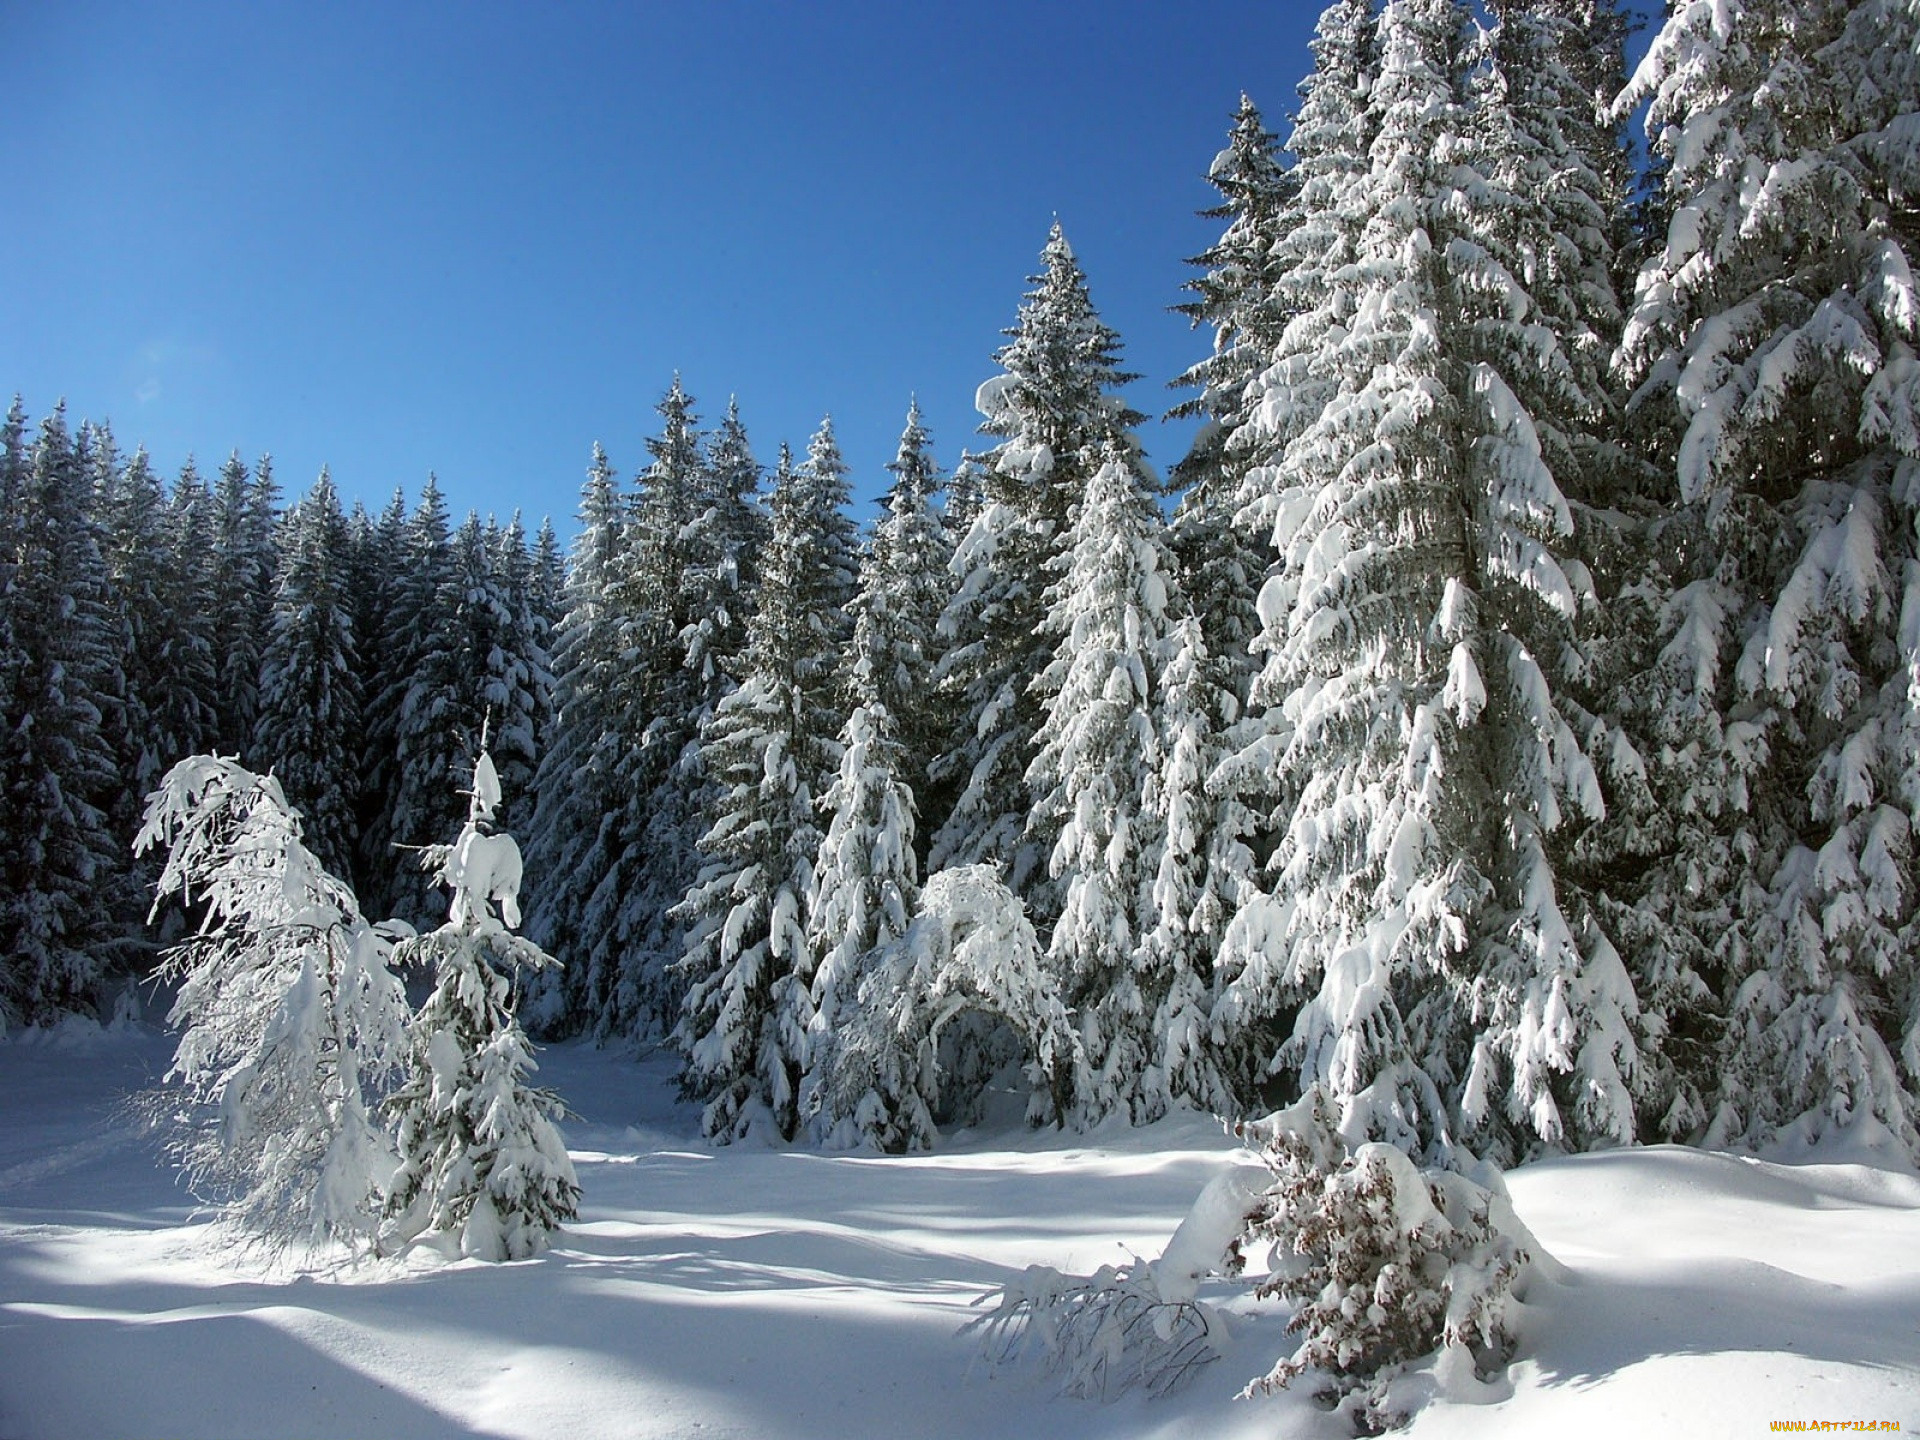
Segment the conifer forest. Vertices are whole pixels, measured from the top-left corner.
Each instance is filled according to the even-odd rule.
[[[536,1255],[582,1197],[526,1038],[654,1049],[710,1142],[924,1153],[1011,1094],[1033,1128],[1107,1134],[1190,1112],[1244,1126],[1277,1180],[1216,1202],[1195,1275],[1272,1241],[1305,1267],[1263,1288],[1294,1303],[1299,1346],[1250,1390],[1314,1371],[1362,1430],[1406,1418],[1392,1365],[1451,1344],[1488,1375],[1516,1345],[1508,1304],[1530,1261],[1498,1172],[1556,1156],[1660,1143],[1749,1150],[1869,1133],[1920,1160],[1920,69],[1920,8],[1909,0],[1674,3],[1631,73],[1618,0],[1332,0],[1296,96],[1238,103],[1211,166],[1213,244],[1166,273],[1194,329],[1191,367],[1161,380],[1197,438],[1162,470],[1145,457],[1124,346],[1057,220],[981,374],[978,436],[931,436],[910,397],[878,512],[859,516],[832,421],[795,447],[749,433],[753,402],[665,373],[645,457],[588,449],[574,522],[452,513],[434,479],[373,512],[260,456],[165,476],[106,426],[14,398],[0,444],[0,1032],[113,1013],[160,981],[183,984],[173,1022],[206,1046],[174,1062],[196,1105],[228,1105],[266,1066],[208,985],[318,907],[358,957],[324,977],[337,1044],[306,1160],[253,1156],[198,1131],[181,1163],[275,1227],[396,1248],[442,1231],[488,1260]],[[1185,1292],[1144,1268],[1008,1283],[983,1325],[1007,1355],[1044,1331],[1071,1386],[1139,1305],[1174,1345],[1215,1343]],[[1448,1280],[1409,1298],[1339,1270],[1339,1235]],[[208,861],[262,835],[285,887],[247,890]],[[434,995],[415,1016],[386,964],[432,962]],[[1375,1200],[1414,1188],[1445,1223],[1386,1218]],[[1339,1286],[1364,1283],[1393,1315],[1358,1314]],[[1185,1362],[1133,1359],[1151,1389]],[[394,1144],[397,1177],[363,1158]]]

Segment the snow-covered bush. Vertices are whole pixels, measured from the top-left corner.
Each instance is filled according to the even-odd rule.
[[[1036,1124],[1060,1117],[1084,1068],[1078,1038],[1023,907],[990,865],[952,867],[933,876],[922,891],[917,915],[901,938],[868,952],[857,979],[857,1004],[835,1036],[820,1096],[819,1126],[829,1139],[897,1151],[930,1146],[935,1134],[934,1111],[942,1099],[963,1109],[965,1097],[943,1096],[942,1038],[949,1025],[981,1011],[1005,1023],[1019,1038],[1030,1088],[1029,1120]]]
[[[398,1127],[400,1163],[386,1198],[385,1247],[399,1248],[429,1233],[455,1236],[461,1255],[492,1261],[526,1259],[546,1249],[552,1229],[576,1214],[580,1186],[554,1120],[563,1109],[552,1092],[525,1083],[537,1067],[512,1005],[514,971],[534,972],[558,963],[511,929],[519,924],[520,853],[512,835],[488,833],[501,793],[493,762],[484,751],[476,762],[468,818],[455,844],[428,848],[425,859],[438,880],[453,892],[446,924],[398,946],[397,959],[433,962],[435,988],[411,1026],[407,1079],[388,1103]]]
[[[1245,1395],[1271,1392],[1308,1373],[1320,1375],[1320,1392],[1367,1432],[1402,1424],[1430,1387],[1398,1383],[1409,1365],[1438,1352],[1433,1378],[1440,1387],[1465,1399],[1479,1378],[1504,1366],[1513,1349],[1516,1289],[1532,1263],[1533,1241],[1513,1213],[1496,1170],[1479,1165],[1473,1177],[1446,1169],[1420,1169],[1396,1147],[1372,1142],[1351,1150],[1340,1140],[1331,1108],[1317,1087],[1292,1108],[1245,1127],[1273,1174],[1273,1182],[1251,1207],[1240,1249],[1264,1242],[1271,1246],[1270,1272],[1254,1293],[1288,1300],[1295,1308],[1287,1329],[1301,1338],[1297,1349],[1248,1386]]]
[[[1155,1396],[1170,1392],[1220,1356],[1224,1329],[1220,1313],[1197,1298],[1200,1283],[1211,1275],[1237,1272],[1240,1240],[1255,1193],[1236,1170],[1209,1183],[1158,1259],[1102,1267],[1090,1276],[1070,1275],[1038,1264],[981,1301],[995,1300],[994,1308],[967,1326],[982,1333],[984,1355],[994,1367],[1032,1359],[1059,1377],[1063,1394],[1104,1400],[1136,1386]]]
[[[176,896],[200,917],[194,934],[168,952],[161,973],[181,983],[169,1020],[182,1033],[168,1078],[180,1087],[154,1096],[157,1117],[171,1129],[170,1147],[196,1193],[225,1201],[229,1216],[271,1246],[370,1241],[394,1156],[373,1114],[378,1095],[399,1069],[407,1011],[402,987],[387,963],[397,932],[365,921],[349,888],[326,871],[303,842],[301,821],[272,776],[260,777],[228,759],[197,755],[175,765],[148,799],[135,850],[168,847],[154,909]]]
[[[967,1328],[984,1332],[984,1352],[992,1365],[1030,1359],[1060,1377],[1062,1393],[1103,1399],[1134,1386],[1162,1395],[1220,1355],[1221,1315],[1196,1297],[1204,1280],[1240,1275],[1256,1250],[1267,1252],[1267,1274],[1254,1285],[1255,1297],[1290,1301],[1297,1348],[1241,1391],[1243,1398],[1270,1393],[1305,1375],[1317,1375],[1320,1396],[1366,1434],[1404,1423],[1428,1397],[1483,1401],[1499,1393],[1488,1381],[1512,1357],[1519,1288],[1536,1264],[1538,1245],[1515,1216],[1496,1168],[1475,1163],[1470,1174],[1440,1168],[1420,1169],[1399,1148],[1376,1142],[1350,1149],[1337,1130],[1332,1105],[1316,1087],[1294,1106],[1241,1128],[1273,1176],[1263,1189],[1238,1168],[1218,1177],[1203,1191],[1159,1259],[1105,1267],[1084,1277],[1035,1266],[987,1297],[994,1307]]]

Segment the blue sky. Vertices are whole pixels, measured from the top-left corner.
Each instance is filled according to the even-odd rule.
[[[231,450],[272,451],[283,487],[302,491],[325,462],[346,494],[377,506],[436,470],[454,508],[553,514],[565,529],[595,439],[631,475],[675,369],[711,421],[734,393],[763,462],[784,438],[798,450],[831,410],[862,501],[883,489],[910,392],[919,394],[944,467],[975,437],[972,403],[1057,213],[1088,274],[1096,305],[1124,339],[1136,406],[1158,416],[1176,397],[1164,384],[1208,344],[1168,309],[1218,225],[1193,214],[1215,197],[1203,178],[1244,88],[1283,134],[1319,5],[1291,0],[1106,0],[948,5],[700,0],[671,4],[125,4],[0,0],[0,125],[13,197],[0,230],[0,390],[21,392],[36,418],[64,394],[75,417],[109,418],[123,447],[143,442],[169,473],[192,451],[208,472]],[[1184,448],[1187,427],[1149,423],[1142,439],[1163,468]]]

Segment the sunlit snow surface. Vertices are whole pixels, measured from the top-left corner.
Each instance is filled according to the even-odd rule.
[[[582,1116],[565,1127],[585,1192],[582,1216],[539,1261],[497,1266],[428,1257],[301,1276],[224,1247],[114,1104],[165,1069],[166,1037],[139,1031],[0,1040],[0,1440],[48,1437],[543,1436],[561,1437],[1270,1436],[1345,1434],[1304,1396],[1237,1402],[1234,1392],[1281,1353],[1285,1314],[1215,1282],[1202,1294],[1236,1313],[1226,1356],[1170,1399],[1059,1400],[1041,1375],[985,1373],[961,1327],[976,1296],[1033,1262],[1076,1271],[1159,1251],[1201,1188],[1237,1156],[1216,1125],[1193,1118],[1075,1137],[999,1125],[953,1138],[936,1155],[900,1159],[699,1144],[694,1113],[671,1100],[671,1064],[570,1045],[545,1052],[541,1074]],[[1509,1177],[1517,1210],[1568,1273],[1535,1289],[1509,1399],[1489,1405],[1434,1404],[1411,1429],[1414,1436],[1763,1435],[1775,1419],[1920,1422],[1920,1178],[1869,1150],[1787,1165],[1665,1147],[1532,1165]]]

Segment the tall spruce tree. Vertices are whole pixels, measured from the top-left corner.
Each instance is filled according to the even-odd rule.
[[[448,510],[436,476],[429,474],[401,540],[401,564],[380,639],[385,658],[377,670],[385,688],[371,702],[373,737],[391,750],[384,770],[391,787],[384,804],[386,850],[374,872],[384,877],[383,909],[413,924],[428,923],[440,908],[432,878],[417,865],[403,861],[394,847],[421,846],[456,827],[458,815],[448,815],[456,775],[473,756],[460,748],[469,739],[460,728],[471,716],[472,677],[464,668],[454,611],[465,591],[461,560],[472,561],[456,552]],[[473,518],[471,544],[478,545],[478,518]]]
[[[213,645],[218,667],[220,702],[215,743],[221,754],[248,758],[257,716],[261,661],[267,638],[276,563],[273,515],[278,503],[268,460],[263,456],[256,471],[249,471],[236,450],[222,466],[214,497],[213,570]]]
[[[1291,328],[1343,332],[1340,344],[1304,358],[1304,377],[1325,402],[1303,427],[1298,396],[1261,412],[1272,439],[1273,513],[1282,562],[1261,598],[1268,658],[1254,697],[1281,710],[1278,790],[1296,797],[1271,866],[1273,897],[1245,906],[1228,936],[1226,959],[1235,972],[1221,1003],[1230,1031],[1306,997],[1283,1057],[1331,1095],[1350,1138],[1387,1139],[1418,1155],[1445,1157],[1458,1137],[1508,1158],[1533,1148],[1632,1137],[1633,993],[1619,958],[1588,912],[1562,891],[1550,837],[1571,817],[1597,819],[1603,808],[1596,775],[1555,695],[1563,658],[1588,587],[1582,568],[1562,561],[1572,521],[1527,409],[1505,376],[1518,363],[1558,365],[1558,338],[1493,243],[1515,200],[1475,166],[1464,74],[1467,16],[1453,0],[1391,0],[1380,14],[1369,170],[1328,193],[1336,215],[1367,217],[1350,264],[1333,272],[1321,315]]]
[[[1870,1117],[1915,1143],[1920,1050],[1915,1024],[1911,828],[1920,811],[1915,656],[1920,656],[1919,429],[1913,357],[1919,313],[1912,276],[1916,159],[1920,154],[1920,15],[1893,1],[1783,0],[1783,4],[1687,7],[1670,15],[1618,104],[1623,112],[1645,101],[1669,225],[1640,275],[1621,353],[1639,433],[1673,478],[1678,506],[1661,533],[1673,561],[1654,618],[1655,659],[1642,713],[1651,784],[1668,826],[1637,896],[1673,991],[1698,1006],[1702,990],[1718,1001],[1716,1020],[1676,1062],[1666,1131],[1761,1142],[1789,1128],[1808,1136]]]
[[[1120,1110],[1142,1123],[1165,1112],[1169,1100],[1148,1024],[1163,1002],[1168,976],[1160,966],[1141,972],[1152,867],[1161,839],[1148,806],[1149,777],[1159,762],[1154,689],[1165,630],[1171,567],[1162,536],[1164,523],[1135,456],[1116,443],[1091,478],[1071,523],[1064,571],[1049,592],[1043,631],[1055,648],[1050,662],[1033,683],[1043,713],[1027,778],[1035,796],[1028,833],[1046,839],[1049,875],[1061,890],[1060,912],[1051,932],[1048,959],[1077,1012],[1090,1083],[1075,1099],[1075,1118],[1088,1123]]]
[[[1226,148],[1215,159],[1207,175],[1222,201],[1201,214],[1229,222],[1217,243],[1189,262],[1204,271],[1186,284],[1194,298],[1175,309],[1213,332],[1212,352],[1173,381],[1174,386],[1198,388],[1199,393],[1174,408],[1174,416],[1201,415],[1206,421],[1186,456],[1175,466],[1171,479],[1182,495],[1168,537],[1185,593],[1200,610],[1204,640],[1219,662],[1235,670],[1231,683],[1242,700],[1253,669],[1249,643],[1260,627],[1253,602],[1271,550],[1265,539],[1233,524],[1246,454],[1232,439],[1247,419],[1249,389],[1271,358],[1286,316],[1277,287],[1277,247],[1299,212],[1289,203],[1299,182],[1280,162],[1277,140],[1250,99],[1243,95]]]
[[[950,541],[935,502],[941,482],[930,451],[931,444],[917,402],[911,403],[895,458],[888,467],[894,477],[860,565],[861,586],[855,601],[854,667],[859,674],[854,699],[884,706],[904,751],[902,778],[924,776],[947,729],[936,711],[931,679],[937,653],[937,628],[952,591],[948,569]]]
[[[263,660],[254,748],[302,815],[309,848],[331,874],[346,873],[352,851],[361,757],[359,732],[362,701],[358,686],[347,574],[346,523],[331,476],[324,467],[317,481],[288,514],[284,534],[284,554],[276,591],[271,630]]]
[[[0,695],[7,707],[0,726],[0,1004],[0,1020],[33,1024],[93,1006],[108,968],[101,943],[111,937],[106,898],[121,867],[119,849],[106,829],[102,805],[114,791],[116,769],[102,720],[120,684],[99,527],[89,512],[86,470],[67,427],[64,404],[43,420],[29,453],[21,455],[25,415],[17,400],[5,431],[5,482],[17,504],[9,509],[5,612],[9,643]]]
[[[616,800],[616,756],[623,718],[615,712],[624,646],[614,587],[628,541],[629,518],[615,473],[603,448],[596,442],[578,513],[581,526],[566,574],[564,613],[554,637],[555,715],[552,742],[542,755],[537,775],[538,801],[526,856],[535,900],[528,918],[528,936],[564,961],[564,970],[530,995],[528,1021],[548,1031],[565,1032],[593,1026],[596,1017],[610,1012],[618,953],[612,936],[587,934],[583,921],[587,904],[606,871],[604,817]]]
[[[800,1123],[800,1084],[809,1056],[815,959],[804,927],[820,840],[815,800],[826,791],[834,765],[848,611],[854,587],[854,550],[844,466],[828,422],[823,424],[797,468],[783,446],[771,500],[772,523],[741,687],[721,702],[701,737],[702,762],[715,787],[701,849],[703,868],[678,913],[687,927],[684,1006],[675,1038],[685,1057],[682,1090],[704,1103],[703,1130],[714,1139],[736,1138],[762,1123],[789,1139]]]
[[[1118,393],[1134,377],[1120,369],[1120,340],[1094,311],[1083,272],[1056,221],[1007,343],[995,356],[1003,372],[983,384],[976,399],[984,432],[1002,440],[983,460],[985,503],[955,550],[956,593],[940,623],[948,647],[941,661],[940,684],[956,730],[932,778],[958,792],[931,843],[930,867],[993,861],[1004,866],[1011,885],[1043,920],[1051,917],[1044,882],[1050,840],[1027,829],[1030,796],[1025,779],[1040,718],[1031,683],[1051,660],[1052,645],[1041,629],[1045,590],[1067,548],[1074,511],[1092,475],[1114,450],[1138,457],[1132,428],[1144,419]]]
[[[708,481],[694,404],[677,376],[658,407],[663,429],[646,443],[653,462],[638,476],[630,529],[612,587],[625,661],[614,675],[615,781],[604,823],[604,869],[582,915],[583,930],[605,948],[613,984],[595,1024],[602,1031],[659,1035],[673,1027],[681,996],[676,965],[682,950],[682,931],[674,909],[696,877],[702,781],[698,748],[700,678],[687,667],[684,635],[693,623],[688,586],[689,544]]]

